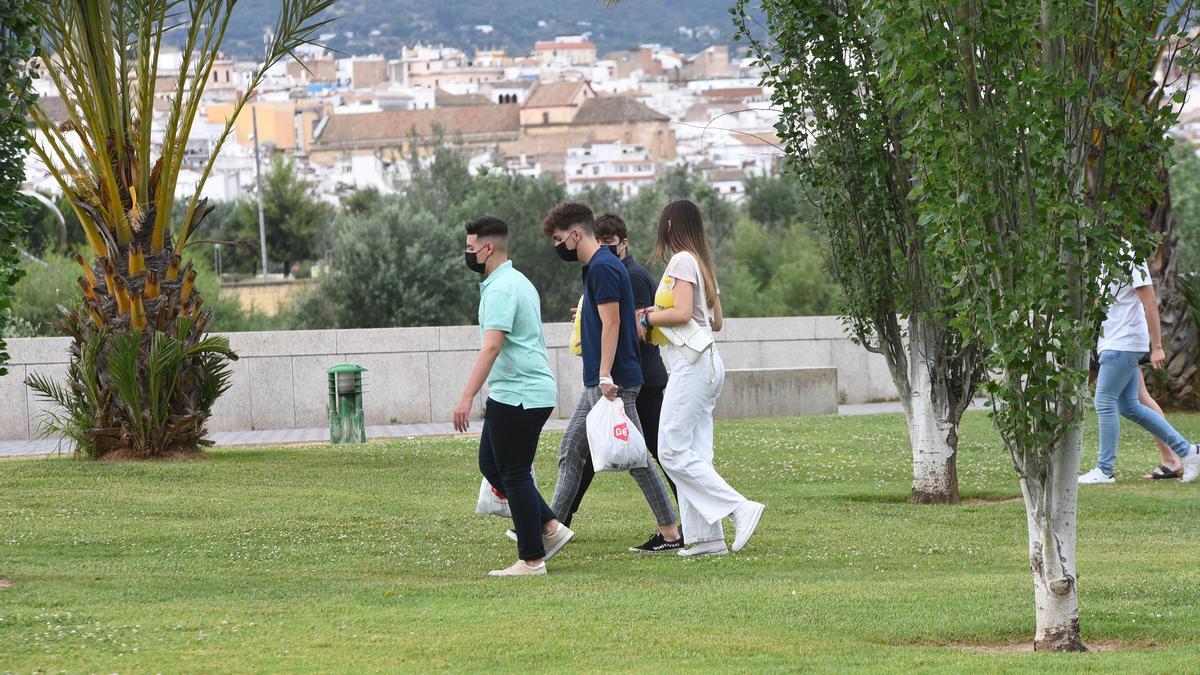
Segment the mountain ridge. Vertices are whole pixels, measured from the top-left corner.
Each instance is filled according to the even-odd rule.
[[[550,3],[532,0],[446,0],[437,4],[418,0],[341,0],[326,13],[336,20],[321,33],[337,35],[321,44],[346,55],[381,53],[392,59],[399,56],[401,46],[414,43],[441,44],[470,51],[476,48],[506,48],[511,55],[531,52],[534,42],[569,33],[588,33],[601,53],[634,48],[640,44],[656,43],[693,53],[713,44],[731,44],[734,30],[729,10],[733,0],[691,0],[686,3],[668,0],[631,0],[615,7],[606,7],[593,0],[556,0]],[[279,0],[242,0],[237,4],[222,50],[238,58],[252,58],[262,50],[264,32],[274,25],[279,9]]]

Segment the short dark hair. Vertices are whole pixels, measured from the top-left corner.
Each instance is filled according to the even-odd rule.
[[[497,217],[491,216],[484,216],[466,223],[465,228],[467,234],[476,236],[482,238],[486,237],[507,239],[509,231],[509,227],[507,223]]]
[[[620,216],[609,212],[605,212],[595,219],[594,226],[594,230],[595,236],[599,239],[606,239],[614,236],[623,241],[628,239],[628,229],[626,224]]]
[[[551,209],[542,223],[543,232],[548,236],[552,236],[556,232],[565,231],[577,225],[589,234],[593,232],[594,224],[594,216],[590,208],[584,204],[577,202],[564,202]]]

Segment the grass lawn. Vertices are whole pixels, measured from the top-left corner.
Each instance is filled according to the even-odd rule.
[[[1031,643],[1033,608],[1023,508],[1019,501],[946,507],[908,506],[910,455],[900,415],[724,423],[718,427],[718,467],[736,488],[768,505],[760,530],[745,552],[715,559],[638,556],[625,551],[654,531],[652,518],[632,479],[616,474],[599,475],[575,523],[578,536],[550,565],[550,577],[490,580],[485,574],[516,559],[502,519],[473,514],[479,479],[471,439],[424,439],[374,443],[358,448],[305,447],[214,451],[211,461],[155,464],[98,464],[51,459],[0,461],[0,576],[13,584],[0,592],[0,671],[176,672],[465,670],[546,671],[1014,670],[1117,671],[1196,672],[1200,667],[1200,484],[1152,483],[1136,477],[1158,462],[1150,437],[1126,424],[1116,486],[1088,486],[1080,495],[1079,576],[1085,641],[1118,646],[1111,652],[1069,655],[982,651],[964,646]],[[984,414],[969,414],[961,434],[959,479],[964,498],[1003,498],[1020,494],[1015,475]],[[545,435],[537,466],[540,488],[550,497],[558,433]],[[1200,437],[1200,414],[1171,416],[1185,436]],[[1094,418],[1089,419],[1084,468],[1095,453]]]

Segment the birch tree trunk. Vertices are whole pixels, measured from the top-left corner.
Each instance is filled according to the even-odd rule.
[[[959,502],[956,465],[958,439],[956,430],[957,420],[951,419],[951,406],[944,392],[939,392],[934,382],[931,366],[927,358],[915,353],[910,355],[912,376],[908,410],[908,425],[913,457],[913,472],[911,501],[915,504],[951,504]]]
[[[1047,455],[1026,461],[1021,485],[1026,509],[1029,544],[1029,559],[1033,578],[1036,624],[1034,647],[1036,651],[1087,651],[1081,638],[1076,576],[1077,480],[1082,442],[1082,428],[1078,424],[1065,434],[1061,446]]]
[[[973,353],[953,353],[962,346],[948,336],[947,329],[926,318],[915,316],[908,317],[907,342],[883,351],[906,414],[913,460],[911,504],[955,504],[960,501],[957,480],[957,426],[978,385],[978,361]]]

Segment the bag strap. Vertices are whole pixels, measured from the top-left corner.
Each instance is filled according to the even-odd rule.
[[[707,302],[707,297],[705,285],[705,277],[703,271],[700,267],[700,261],[696,258],[697,266],[700,272],[697,286],[699,291],[701,306],[708,325],[703,327],[710,332],[712,323],[716,314],[712,311]],[[691,254],[693,257],[695,260],[695,255]]]

